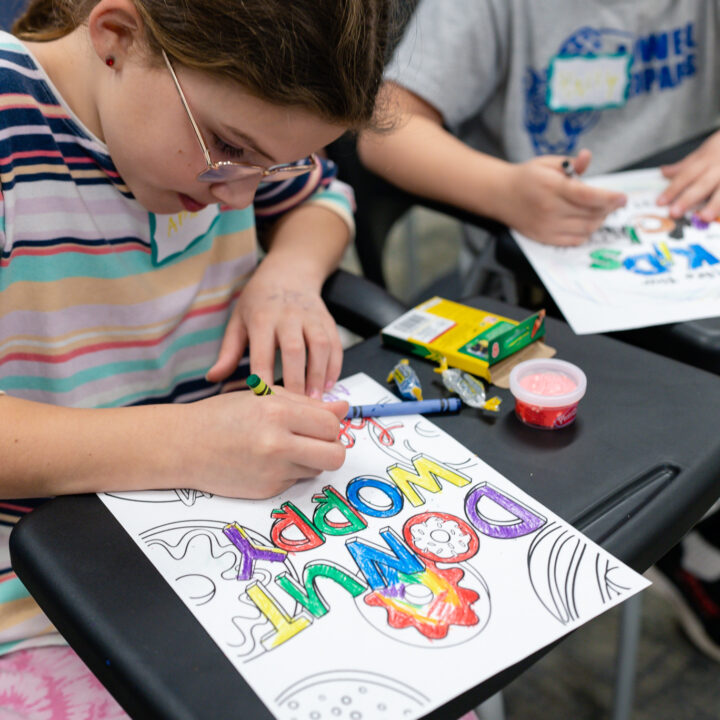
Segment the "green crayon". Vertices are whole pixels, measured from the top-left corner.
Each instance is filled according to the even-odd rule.
[[[269,386],[256,374],[250,374],[246,381],[248,386],[258,396],[270,395],[274,393]]]

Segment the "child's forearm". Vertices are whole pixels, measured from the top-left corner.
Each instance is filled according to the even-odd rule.
[[[397,128],[385,134],[364,133],[359,140],[358,148],[361,159],[371,170],[407,191],[482,215],[506,221],[504,209],[505,200],[510,192],[516,168],[510,163],[475,151],[443,128],[439,119],[417,114],[404,114],[398,121]]]
[[[283,269],[292,273],[292,278],[301,279],[309,287],[319,292],[328,276],[337,268],[350,241],[349,228],[339,215],[324,207],[309,204],[302,205],[278,219],[267,238],[268,254],[261,266],[266,271],[271,268],[279,272]]]
[[[43,497],[62,494],[117,490],[171,488],[178,482],[180,451],[172,445],[173,424],[180,422],[180,406],[150,406],[110,409],[80,409],[59,407],[6,396],[0,396],[0,416],[4,430],[0,437],[0,496],[7,498],[20,497]]]

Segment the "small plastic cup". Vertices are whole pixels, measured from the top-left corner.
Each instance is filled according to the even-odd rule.
[[[562,360],[552,359],[532,359],[520,363],[511,370],[509,381],[510,389],[515,399],[515,411],[518,418],[524,423],[530,426],[545,429],[558,429],[570,425],[575,419],[579,401],[585,394],[587,382],[584,372],[574,364]]]

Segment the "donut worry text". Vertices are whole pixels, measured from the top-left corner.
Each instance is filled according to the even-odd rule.
[[[487,482],[478,483],[458,499],[464,519],[448,512],[429,511],[411,515],[397,531],[389,524],[377,530],[385,547],[361,538],[369,522],[381,523],[400,514],[407,505],[417,509],[425,504],[425,493],[439,494],[448,484],[460,489],[473,483],[468,476],[420,453],[408,465],[394,464],[386,469],[388,479],[371,476],[354,477],[346,486],[344,495],[330,484],[311,498],[312,507],[303,510],[289,501],[272,511],[271,546],[259,545],[237,521],[227,524],[223,531],[240,553],[237,580],[246,582],[245,592],[273,627],[261,640],[265,650],[272,650],[293,637],[331,610],[316,584],[320,577],[335,583],[363,603],[386,608],[390,627],[414,627],[428,639],[445,638],[451,625],[476,625],[479,621],[471,606],[478,598],[477,592],[459,585],[464,573],[459,567],[439,568],[439,564],[459,564],[478,553],[480,535],[497,539],[513,539],[536,532],[547,520]],[[274,577],[274,583],[303,609],[292,617],[285,609],[276,588],[269,588],[253,573],[265,563],[275,563],[320,548],[332,538],[343,538],[353,569],[316,557],[305,564],[300,581],[284,571]],[[493,504],[498,512],[486,512]]]

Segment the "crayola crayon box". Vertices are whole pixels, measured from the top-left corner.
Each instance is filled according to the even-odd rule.
[[[437,297],[433,297],[410,310],[381,330],[381,337],[386,344],[436,362],[445,357],[449,365],[491,380],[490,367],[545,335],[545,310],[540,311],[521,321],[517,321],[483,310]]]

